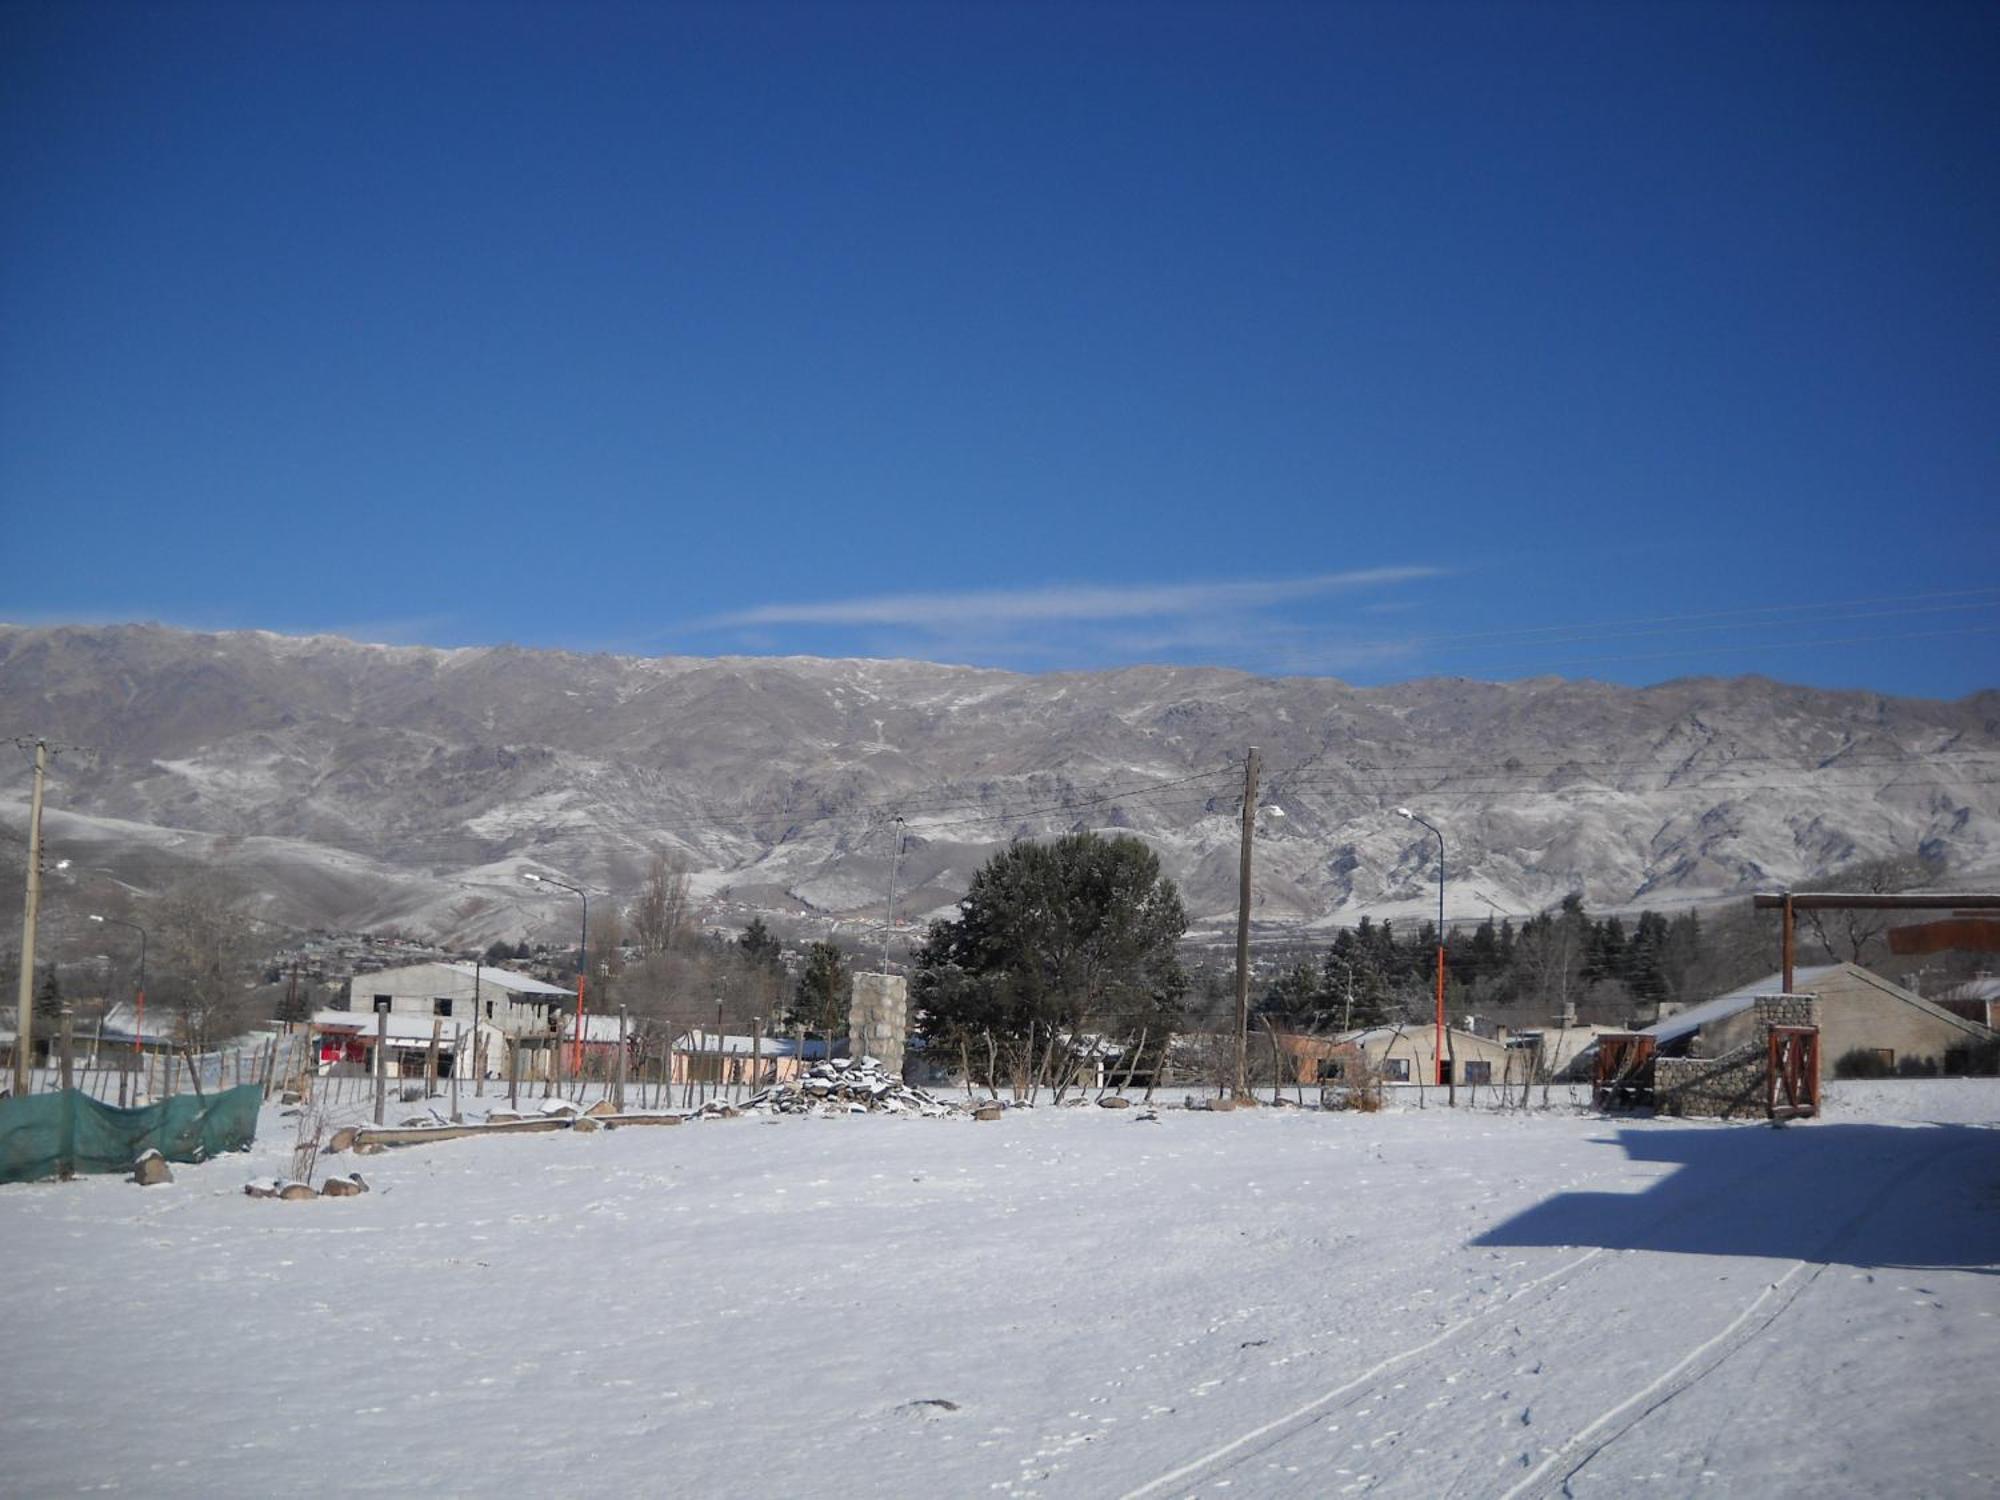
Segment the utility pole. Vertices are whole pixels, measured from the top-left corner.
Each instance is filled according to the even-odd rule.
[[[892,819],[896,829],[896,838],[892,858],[883,943],[882,972],[885,976],[889,973],[889,952],[894,923],[894,907],[897,875],[904,841],[905,820],[899,815]]]
[[[35,951],[40,895],[42,849],[41,832],[44,786],[49,754],[47,742],[38,738],[34,743],[34,765],[29,828],[23,934],[20,955],[13,1091],[16,1098],[25,1098],[30,1093],[32,1057],[33,995],[35,967]]]
[[[1258,748],[1253,746],[1247,749],[1242,812],[1239,893],[1236,948],[1236,996],[1237,1026],[1234,1095],[1241,1098],[1247,1091],[1247,1049],[1249,984],[1248,943],[1251,897],[1252,849],[1255,827],[1260,756]]]

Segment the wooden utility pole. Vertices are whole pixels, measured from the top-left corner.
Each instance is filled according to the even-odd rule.
[[[37,739],[34,744],[34,760],[29,827],[24,918],[19,970],[13,1092],[17,1098],[25,1098],[31,1092],[33,1044],[32,1046],[35,952],[41,881],[42,846],[41,833],[44,787],[49,751],[46,741]]]
[[[618,1044],[614,1108],[617,1113],[623,1115],[626,1107],[628,1017],[626,1007],[620,1005],[618,1017]]]
[[[386,1058],[388,1031],[388,1012],[384,1009],[377,1009],[377,1035],[375,1053],[375,1078],[374,1123],[379,1126],[385,1123],[386,1105]]]
[[[1236,945],[1236,1003],[1235,1096],[1240,1097],[1247,1093],[1247,1052],[1249,983],[1248,952],[1252,872],[1252,849],[1255,827],[1260,756],[1258,748],[1253,746],[1247,749],[1240,842],[1239,906]]]

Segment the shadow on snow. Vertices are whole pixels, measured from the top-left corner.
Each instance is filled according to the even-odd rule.
[[[1992,1274],[2000,1262],[2000,1129],[1947,1125],[1908,1127],[1862,1124],[1810,1124],[1777,1129],[1762,1125],[1622,1129],[1602,1143],[1620,1146],[1636,1161],[1677,1163],[1678,1169],[1636,1194],[1577,1192],[1551,1197],[1471,1241],[1479,1246],[1571,1246],[1833,1262],[1860,1267],[1959,1268]]]

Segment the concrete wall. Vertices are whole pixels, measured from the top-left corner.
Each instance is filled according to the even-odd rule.
[[[1412,1025],[1399,1035],[1371,1032],[1360,1048],[1372,1070],[1384,1074],[1385,1080],[1432,1084],[1437,1079],[1434,1025]],[[1486,1062],[1490,1071],[1490,1084],[1521,1083],[1530,1065],[1524,1049],[1510,1049],[1503,1042],[1450,1028],[1446,1056],[1452,1062],[1455,1079],[1462,1087],[1467,1081],[1467,1065],[1472,1062]],[[1386,1064],[1396,1060],[1407,1064],[1403,1080],[1386,1080]]]
[[[372,1013],[375,995],[389,994],[391,1013],[432,1016],[438,999],[452,1000],[452,1020],[472,1019],[476,992],[480,1021],[489,1021],[510,1035],[545,1031],[549,1003],[559,997],[509,991],[493,981],[490,968],[476,986],[473,974],[442,964],[422,964],[355,975],[350,984],[350,1008],[356,1013]],[[574,1010],[574,992],[563,998],[564,1010]]]

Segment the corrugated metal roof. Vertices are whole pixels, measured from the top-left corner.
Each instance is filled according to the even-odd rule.
[[[521,993],[565,998],[575,992],[571,989],[554,985],[505,969],[461,963],[446,963],[438,965],[469,978],[477,977],[479,983]]]
[[[1704,1026],[1737,1014],[1749,1008],[1758,997],[1783,994],[1781,971],[1687,1009],[1643,1029],[1641,1034],[1653,1036],[1658,1043],[1676,1040],[1700,1029]],[[1840,970],[1841,964],[1794,968],[1794,993],[1809,992],[1814,983]]]

